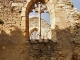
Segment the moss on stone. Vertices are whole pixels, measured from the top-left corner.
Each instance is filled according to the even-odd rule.
[[[80,13],[79,13],[77,15],[80,19]]]
[[[72,7],[74,7],[72,3],[70,2],[69,2],[66,4]]]
[[[0,24],[4,24],[4,23],[0,18]]]

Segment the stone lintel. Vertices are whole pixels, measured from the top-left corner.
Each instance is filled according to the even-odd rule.
[[[65,6],[65,4],[56,4],[56,7],[61,7]]]
[[[23,3],[12,3],[11,7],[12,6],[18,6],[22,7],[23,5]]]
[[[27,0],[27,3],[31,1],[32,0]]]

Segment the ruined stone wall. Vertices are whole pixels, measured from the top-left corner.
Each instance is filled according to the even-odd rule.
[[[76,8],[74,8],[73,4],[69,1],[65,1],[67,2],[64,1],[62,2],[57,2],[56,6],[55,7],[56,19],[55,17],[56,21],[56,28],[55,26],[58,41],[59,45],[60,48],[62,52],[65,57],[65,59],[69,59],[67,60],[71,59],[71,58],[73,54],[77,54],[79,59],[80,55],[79,54],[79,49],[78,49],[78,53],[76,50],[74,46],[76,45],[79,46],[80,45],[79,41],[80,43],[80,37],[79,39],[80,35],[79,36],[80,32],[80,19],[78,15],[78,12],[80,14]],[[78,48],[80,47],[76,47]],[[67,57],[66,55],[67,53]]]
[[[38,59],[39,55],[40,57],[40,52],[45,53],[44,51],[48,49],[50,49],[50,50],[46,52],[49,53],[50,53],[51,50],[53,53],[53,49],[50,48],[53,48],[49,46],[51,46],[51,44],[47,46],[47,44],[45,45],[43,42],[42,47],[41,44],[39,46],[38,44],[34,46],[34,45],[31,45],[31,48],[32,46],[36,48],[34,48],[32,49],[30,48],[29,50],[30,45],[31,44],[25,44],[26,40],[25,42],[26,39],[23,37],[25,37],[22,32],[20,28],[21,23],[20,19],[21,20],[20,14],[21,10],[22,7],[21,7],[17,5],[19,7],[14,6],[12,6],[16,4],[11,5],[13,4],[11,3],[16,2],[14,3],[18,2],[21,3],[22,1],[24,6],[26,4],[25,1],[21,0],[23,1],[17,0],[18,1],[14,0],[15,1],[11,0],[0,0],[0,20],[1,18],[4,22],[4,25],[2,25],[4,26],[0,25],[0,29],[3,31],[0,31],[0,60],[31,60],[35,60],[34,56],[37,57],[36,59]],[[57,56],[59,59],[59,56],[61,56],[60,60],[62,58],[63,58],[67,60],[71,60],[72,56],[72,54],[76,53],[78,56],[78,60],[80,60],[79,57],[80,59],[80,25],[79,21],[80,23],[79,19],[80,20],[78,16],[77,15],[78,12],[77,11],[72,5],[69,1],[65,0],[66,1],[62,0],[52,0],[52,4],[54,5],[50,5],[50,2],[48,3],[49,5],[50,6],[48,6],[50,10],[49,11],[51,16],[50,17],[52,26],[50,27],[54,27],[54,24],[52,24],[56,22],[56,25],[55,30],[54,32],[52,30],[52,34],[57,36],[57,41],[58,45],[56,50],[55,48],[55,52],[51,55],[55,55],[55,56],[50,56],[46,55],[49,56],[46,58],[48,58],[47,60],[52,60],[50,58],[52,58],[53,57],[57,60]],[[35,51],[38,51],[39,54],[32,54],[34,55],[33,57],[28,56],[28,53],[31,52],[33,53]],[[44,54],[43,54],[44,56],[41,55],[42,56],[40,60],[46,60],[46,59]],[[58,53],[58,52],[61,54],[56,56],[57,52]],[[37,0],[30,0],[33,1],[34,2],[35,1]],[[54,33],[56,30],[56,34],[54,34]],[[53,23],[52,20],[55,20]],[[43,48],[46,46],[47,48]],[[51,7],[55,6],[54,7],[54,8]],[[31,51],[29,51],[30,49],[31,49]],[[40,46],[41,48],[40,50]],[[30,59],[28,58],[30,57]],[[54,13],[56,14],[53,14]],[[5,30],[7,31],[4,31]],[[51,57],[49,58],[48,57],[49,57]],[[34,51],[33,50],[34,49]]]
[[[13,26],[19,26],[21,18],[20,17],[20,12],[21,14],[20,10],[21,12],[21,7],[19,6],[13,6],[12,3],[15,3],[19,1],[7,0],[2,0],[4,1],[0,1],[0,20],[1,18],[4,22],[4,24],[3,28],[9,28]]]
[[[2,40],[6,41],[4,40],[9,41],[10,41],[14,43],[18,43],[18,42],[23,40],[24,38],[25,40],[24,34],[23,36],[22,32],[20,28],[21,22],[21,15],[20,17],[21,13],[21,9],[23,5],[24,3],[25,5],[25,1],[20,0],[22,1],[18,0],[17,1],[15,0],[0,0],[0,18],[4,23],[2,26],[0,23],[0,33],[1,31],[0,36],[1,34],[0,39],[0,43]],[[22,40],[20,36],[24,37],[23,38]],[[14,34],[15,32],[17,34],[14,35]],[[9,36],[12,36],[13,35],[15,36],[11,37]],[[17,5],[15,4],[18,3]],[[20,4],[20,5],[19,6],[19,4]],[[4,35],[5,35],[5,36],[4,37]],[[14,37],[15,37],[15,38],[14,39]],[[13,32],[14,32],[14,33],[13,33]]]

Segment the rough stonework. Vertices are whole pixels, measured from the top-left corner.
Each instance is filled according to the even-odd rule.
[[[71,0],[26,0],[28,1],[24,0],[0,0],[0,20],[1,20],[5,23],[1,24],[0,22],[0,60],[80,60],[80,14],[76,8],[74,8],[73,4],[69,1]],[[33,30],[31,29],[29,24],[34,22],[30,22],[29,19],[29,14],[33,8],[33,5],[38,2],[40,2],[47,6],[47,11],[49,12],[50,16],[50,27],[45,21],[45,23],[41,25],[45,27],[41,28],[46,30],[43,31],[49,31],[49,29],[51,34],[49,35],[51,39],[42,39],[42,42],[35,40],[37,41],[30,41],[29,38],[30,40],[29,34],[30,36],[30,30]],[[44,38],[49,38],[47,37],[46,37]],[[46,32],[45,35],[47,34]],[[44,21],[43,19],[42,21]],[[37,22],[36,20],[35,22]],[[41,33],[43,33],[42,31]],[[48,41],[45,41],[46,40]]]

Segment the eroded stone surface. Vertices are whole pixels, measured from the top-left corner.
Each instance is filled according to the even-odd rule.
[[[79,13],[76,8],[73,7],[69,0],[49,0],[51,1],[40,0],[42,2],[48,7],[48,11],[50,15],[50,21],[52,22],[51,25],[52,40],[54,40],[54,38],[57,38],[57,45],[56,47],[52,46],[55,44],[53,42],[43,43],[39,42],[34,44],[35,43],[29,44],[31,43],[26,43],[26,40],[29,39],[29,12],[32,5],[38,1],[38,0],[33,0],[35,1],[31,0],[26,1],[24,0],[1,0],[0,3],[0,20],[1,18],[4,22],[4,23],[2,26],[0,23],[0,60],[70,60],[75,58],[73,57],[76,56],[75,59],[76,59],[80,60],[80,19],[78,15],[77,14]],[[11,7],[12,3],[23,3],[23,7],[19,6],[12,6]],[[24,17],[25,17],[25,19],[21,18]],[[26,9],[26,10],[23,9],[27,8]],[[22,16],[21,15],[22,12]],[[55,49],[55,53],[54,51]]]

